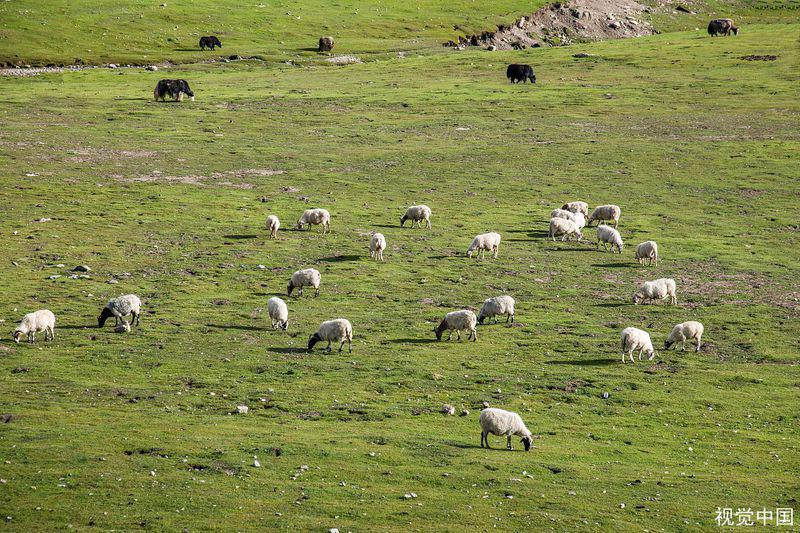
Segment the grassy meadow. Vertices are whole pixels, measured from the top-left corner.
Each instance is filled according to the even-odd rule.
[[[376,60],[343,67],[275,62],[197,63],[151,72],[140,69],[98,69],[0,80],[0,233],[0,320],[0,412],[14,416],[0,428],[0,514],[8,531],[95,530],[326,530],[355,531],[462,530],[714,530],[717,507],[800,508],[799,323],[798,241],[800,74],[797,20],[747,25],[738,37],[711,39],[702,31],[677,31],[639,39],[510,52],[442,51],[438,46],[454,13],[468,8],[475,26],[529,11],[530,2],[472,3],[417,2],[437,25],[426,32],[401,28],[428,22],[378,19],[376,29],[355,38],[356,17],[326,18],[322,3],[269,3],[269,13],[308,12],[314,34],[345,24],[356,40],[337,50],[384,51]],[[623,255],[595,251],[595,228],[584,230],[584,243],[548,241],[549,211],[574,199],[622,206]],[[432,330],[445,313],[506,293],[517,299],[517,323],[479,326],[477,342],[435,342]],[[519,412],[536,437],[531,452],[504,450],[504,438],[490,437],[494,450],[480,449],[478,415],[483,402]],[[311,266],[322,272],[321,296],[288,297],[289,332],[272,331],[266,311],[267,298],[283,294],[292,271]],[[145,302],[141,326],[122,336],[95,320],[108,298],[134,292]],[[322,320],[347,317],[354,325],[353,353],[306,352],[306,341]],[[26,34],[36,41],[25,61],[70,61],[73,33],[62,44],[10,17],[2,47]],[[55,342],[15,345],[8,334],[26,312],[48,307],[57,315]],[[171,60],[166,43],[120,49],[98,38],[99,26],[80,43],[97,51],[96,61],[133,61],[140,53]],[[649,330],[658,353],[655,360],[622,365],[618,334],[627,325]],[[675,277],[680,305],[633,305],[630,296],[642,280]],[[707,328],[700,353],[661,350],[672,325],[699,319]],[[208,17],[167,0],[167,9],[126,1],[116,14],[175,9],[181,42]],[[155,104],[151,89],[163,77],[188,79],[197,101]],[[474,234],[497,230],[503,238],[498,259],[468,260],[464,254]],[[294,221],[309,207],[325,207],[332,215],[332,234],[294,230]],[[399,228],[399,216],[414,202],[431,205],[433,230]],[[510,61],[533,64],[539,84],[509,85],[503,74]],[[657,267],[641,267],[632,258],[636,243],[657,240],[662,258]],[[389,240],[384,264],[368,259],[369,233],[377,230]],[[280,53],[278,25],[266,33],[265,58]],[[286,42],[301,48],[301,21],[286,22]],[[277,213],[283,226],[276,241],[268,240],[264,219]],[[398,59],[393,51],[412,49],[412,33],[429,45]],[[90,265],[89,279],[69,279],[72,266]],[[143,42],[139,30],[122,25],[119,38]],[[444,403],[471,411],[464,417],[439,414]],[[25,2],[56,17],[60,3]],[[243,44],[261,41],[255,26],[241,37]],[[743,60],[744,56],[773,54],[776,61]],[[228,26],[245,28],[246,21],[231,15]],[[230,414],[240,403],[250,406],[247,415]],[[384,4],[362,4],[362,13]]]

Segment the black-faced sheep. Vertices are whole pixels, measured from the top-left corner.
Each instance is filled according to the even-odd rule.
[[[344,342],[348,343],[349,352],[352,352],[352,345],[353,329],[351,323],[345,319],[336,319],[323,322],[317,332],[310,337],[308,343],[308,350],[311,351],[316,343],[323,341],[328,343],[325,351],[331,351],[331,342],[340,342],[339,352],[342,351]]]
[[[632,298],[633,304],[637,305],[642,302],[647,301],[662,300],[669,297],[669,303],[673,305],[677,305],[676,288],[676,283],[674,279],[668,278],[662,278],[652,281],[645,281],[639,289],[634,294]]]
[[[404,223],[410,219],[412,222],[412,228],[416,225],[421,227],[422,220],[426,223],[426,228],[431,229],[431,223],[430,219],[431,213],[431,209],[426,205],[416,205],[408,208],[407,210],[400,220],[401,227],[404,227]]]
[[[288,308],[286,303],[280,298],[276,297],[273,297],[268,300],[268,313],[271,320],[271,325],[273,329],[279,328],[285,331],[288,327]]]
[[[482,410],[479,419],[481,430],[481,447],[491,448],[488,441],[488,434],[507,437],[507,449],[512,451],[511,436],[514,435],[521,437],[521,441],[526,451],[530,451],[532,444],[532,434],[527,428],[520,416],[516,413],[496,408],[487,408]]]
[[[115,319],[115,326],[119,325],[120,321],[124,321],[124,317],[131,315],[131,325],[140,325],[141,300],[136,295],[128,294],[110,300],[102,310],[98,318],[98,327],[103,327],[107,319],[113,316]]]
[[[476,331],[477,319],[476,315],[470,310],[461,310],[448,313],[435,330],[436,340],[441,340],[444,332],[448,330],[448,341],[451,340],[453,330],[457,332],[457,339],[461,340],[460,332],[464,331],[469,333],[467,339],[477,340],[477,335]]]
[[[12,337],[16,343],[19,343],[22,336],[26,336],[29,343],[35,343],[35,334],[44,330],[45,336],[45,341],[54,339],[55,316],[51,311],[45,309],[26,314],[12,334]]]
[[[685,341],[694,339],[696,342],[696,352],[699,352],[701,347],[701,339],[704,332],[704,327],[702,323],[695,321],[687,321],[674,326],[664,344],[664,349],[668,350],[673,344],[680,343],[682,351],[685,351]]]
[[[486,299],[481,308],[478,315],[478,323],[483,324],[485,319],[489,319],[494,318],[496,324],[498,315],[505,315],[507,324],[510,321],[513,325],[515,314],[515,301],[513,297],[506,295],[502,295]]]
[[[301,230],[308,224],[309,231],[312,225],[323,225],[323,234],[330,232],[330,213],[324,209],[307,209],[297,222],[297,229]]]
[[[287,296],[291,296],[291,294],[296,287],[298,290],[298,294],[302,296],[304,286],[311,286],[316,289],[315,296],[319,296],[320,292],[321,275],[319,271],[312,268],[307,268],[294,272],[287,286]]]

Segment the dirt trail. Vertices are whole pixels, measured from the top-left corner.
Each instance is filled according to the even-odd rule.
[[[546,45],[565,45],[574,42],[637,37],[654,34],[655,30],[648,22],[641,20],[643,14],[649,12],[649,8],[633,0],[572,0],[564,3],[555,3],[540,9],[531,15],[522,17],[510,25],[499,25],[496,31],[489,31],[463,37],[459,36],[457,41],[449,41],[444,45],[462,48],[469,46],[479,46],[498,50],[521,49]]]

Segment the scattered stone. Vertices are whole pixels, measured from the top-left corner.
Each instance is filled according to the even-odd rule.
[[[328,531],[328,533],[339,533],[339,532],[338,528],[330,528]]]
[[[236,412],[239,414],[247,414],[249,411],[249,407],[245,405],[238,405],[236,409]]]
[[[51,280],[54,280],[59,278],[63,276],[60,275],[53,275],[49,276],[50,281]]]
[[[123,323],[115,327],[114,331],[117,333],[129,333],[131,330],[130,325],[127,321],[123,321]]]
[[[341,56],[336,56],[324,59],[327,62],[332,63],[336,65],[345,65],[362,63],[361,59],[355,56],[345,55]]]
[[[116,64],[112,63],[107,66],[112,69],[115,69],[119,66]]]
[[[624,509],[626,507],[625,503],[620,503],[619,506],[620,508]]]
[[[79,265],[75,267],[72,270],[76,272],[90,272],[91,270],[90,266],[84,265]]]
[[[485,408],[489,408],[490,406],[489,402],[485,401],[482,402],[482,407]]]
[[[51,218],[47,218],[43,217],[43,218],[36,219],[35,222],[42,223],[48,222],[52,220]]]
[[[690,14],[694,14],[694,12],[685,6],[680,4],[675,7],[675,11],[679,11],[681,12]]]
[[[112,278],[107,281],[107,283],[112,284],[117,284],[120,282],[117,280]]]
[[[260,198],[260,202],[264,203],[269,201],[269,198],[265,196],[261,196]]]
[[[446,404],[442,406],[441,411],[444,415],[451,416],[455,414],[455,409],[452,405]]]
[[[148,65],[145,70],[150,71],[157,71],[159,70],[157,66],[153,65]]]
[[[462,409],[460,413],[459,412],[459,416],[464,417],[464,416],[468,416],[470,412],[466,409]]]
[[[490,45],[485,49],[488,51],[496,51],[497,49],[498,48],[494,45]]]
[[[576,58],[585,58],[592,57],[592,55],[591,54],[580,52],[582,53],[579,53],[573,54],[573,57]]]
[[[603,392],[602,394],[602,398],[604,399],[608,399],[609,397],[609,393],[607,392]]]
[[[259,468],[260,466],[261,468],[261,464],[256,458],[253,462],[253,467]]]
[[[4,423],[8,423],[16,419],[15,415],[11,414],[2,414],[4,415],[0,415],[0,420]]]

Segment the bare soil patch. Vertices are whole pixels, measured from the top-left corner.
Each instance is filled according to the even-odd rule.
[[[573,0],[565,3],[558,2],[542,8],[529,16],[523,16],[511,24],[500,24],[495,31],[485,31],[479,34],[459,36],[456,41],[449,41],[444,45],[462,48],[468,46],[479,46],[498,50],[521,49],[546,45],[566,45],[575,42],[637,37],[654,34],[656,30],[647,22],[642,20],[642,15],[650,9],[634,0]]]

